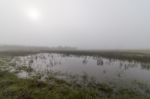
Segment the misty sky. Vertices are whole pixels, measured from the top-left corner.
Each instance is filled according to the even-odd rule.
[[[74,46],[79,48],[98,49],[114,49],[145,48],[150,48],[150,0],[0,0],[0,44],[24,45],[47,46],[60,46],[58,45],[67,46]]]

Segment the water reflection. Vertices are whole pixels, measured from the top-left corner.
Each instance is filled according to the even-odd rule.
[[[52,54],[36,54],[38,55],[33,55],[21,57],[17,57],[12,60],[12,62],[16,64],[16,67],[25,66],[29,67],[29,66],[31,67],[36,71],[40,72],[49,70],[53,67],[57,65],[61,65],[61,59],[60,55]]]
[[[22,71],[23,70],[31,71],[33,68],[33,72],[36,74],[40,74],[44,76],[42,77],[46,77],[48,75],[52,74],[59,77],[68,79],[72,78],[74,82],[79,82],[77,81],[81,79],[77,77],[81,77],[85,81],[87,81],[88,78],[92,78],[93,77],[96,81],[105,82],[119,82],[120,84],[121,80],[124,84],[127,81],[131,80],[135,80],[144,81],[149,83],[150,81],[150,80],[148,77],[150,76],[150,72],[145,72],[150,70],[150,64],[140,63],[135,62],[133,61],[131,62],[127,61],[123,61],[112,59],[108,59],[100,57],[80,56],[59,54],[40,53],[40,54],[24,56],[14,57],[16,58],[12,59],[11,64],[15,64],[15,68],[22,67]],[[67,75],[71,75],[72,76],[67,76]],[[147,71],[142,71],[145,70]]]
[[[97,60],[97,64],[98,66],[101,65],[102,67],[103,63],[103,59],[102,58],[98,58]]]
[[[84,64],[87,64],[88,62],[88,57],[87,56],[83,59],[82,63]]]
[[[150,64],[144,63],[142,63],[141,66],[142,69],[146,70],[150,70]]]

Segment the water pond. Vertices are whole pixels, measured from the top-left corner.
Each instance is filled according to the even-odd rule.
[[[137,85],[143,84],[145,87],[150,86],[150,64],[146,63],[142,63],[133,61],[132,62],[113,59],[109,59],[101,57],[91,56],[84,56],[70,55],[51,53],[41,53],[37,54],[24,56],[18,56],[14,57],[11,61],[16,68],[21,68],[22,66],[22,71],[17,73],[19,77],[27,77],[31,76],[34,71],[34,74],[40,74],[44,77],[43,78],[52,73],[59,78],[71,80],[75,82],[81,81],[81,77],[82,78],[87,82],[91,80],[98,83],[106,83],[116,85],[119,87],[130,87],[137,88]],[[25,70],[27,71],[23,71],[23,68]]]

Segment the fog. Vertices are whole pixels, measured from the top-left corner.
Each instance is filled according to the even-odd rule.
[[[0,0],[0,44],[14,45],[45,46],[50,46],[48,47],[57,46],[72,46],[84,49],[145,49],[150,48],[150,0]]]

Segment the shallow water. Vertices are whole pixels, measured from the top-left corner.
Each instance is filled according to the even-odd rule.
[[[81,76],[85,75],[90,78],[94,78],[97,82],[101,82],[117,84],[118,86],[120,85],[121,87],[126,85],[131,86],[133,85],[133,82],[137,82],[143,83],[147,85],[150,85],[150,78],[149,80],[150,74],[150,64],[144,63],[140,63],[132,61],[133,62],[117,60],[113,59],[107,59],[102,57],[86,56],[79,56],[71,55],[57,54],[41,53],[39,54],[24,56],[15,57],[12,61],[15,65],[16,67],[25,66],[32,68],[36,73],[45,73],[45,74],[49,72],[57,72],[58,75],[64,77],[68,75],[76,75]],[[24,77],[23,74],[27,75],[24,71],[23,73],[19,73],[18,72],[19,76]]]

